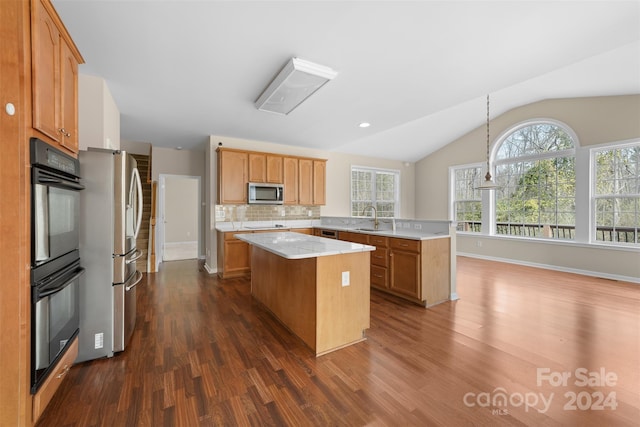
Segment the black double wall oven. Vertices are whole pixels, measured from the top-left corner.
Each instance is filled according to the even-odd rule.
[[[79,161],[35,137],[30,140],[31,174],[31,289],[32,293],[31,316],[31,393],[36,392],[68,349],[79,330],[79,296],[84,270],[80,265],[79,242],[80,191],[84,188],[80,183]]]

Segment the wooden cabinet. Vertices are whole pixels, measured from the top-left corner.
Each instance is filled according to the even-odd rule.
[[[298,159],[293,157],[283,157],[283,171],[284,193],[284,204],[290,205],[294,205],[298,204]]]
[[[38,391],[33,397],[33,417],[34,425],[46,407],[61,384],[65,379],[78,354],[78,338],[76,337],[71,345],[44,382]]]
[[[251,232],[223,232],[217,231],[217,252],[218,276],[224,279],[234,277],[240,277],[248,275],[250,272],[251,261],[249,244],[234,237],[235,234],[248,233]]]
[[[283,158],[282,156],[266,154],[266,183],[276,183],[280,184],[284,182],[283,173]]]
[[[338,238],[341,240],[357,243],[364,244],[369,244],[369,235],[364,233],[360,233],[345,231],[340,231],[338,234]]]
[[[248,152],[249,166],[249,182],[264,183],[283,183],[283,157],[278,155],[254,152]]]
[[[299,186],[298,195],[300,205],[322,205],[326,204],[326,160],[320,160],[300,158],[298,161]]]
[[[276,230],[272,229],[247,231],[223,232],[217,231],[217,257],[218,277],[224,279],[228,278],[248,276],[251,272],[251,248],[249,244],[234,237],[234,234],[275,232],[281,232],[290,231],[312,235],[313,233],[313,228],[300,228],[292,229],[280,228]]]
[[[420,241],[416,241],[392,238],[389,243],[391,250],[389,254],[389,289],[393,291],[421,301],[420,256]]]
[[[223,148],[218,148],[218,204],[247,204],[247,184],[251,182],[284,184],[284,203],[288,205],[324,205],[326,201],[326,160],[318,159],[283,156],[276,154],[255,152]]]
[[[313,205],[313,160],[309,159],[302,159],[298,159],[298,204],[303,205]]]
[[[247,204],[248,165],[248,153],[242,151],[226,150],[218,149],[218,204]]]
[[[388,260],[389,256],[387,247],[389,238],[381,236],[345,231],[340,231],[338,236],[340,240],[350,241],[351,242],[371,245],[376,247],[376,250],[371,253],[370,262],[370,274],[371,286],[385,290],[388,288]]]
[[[448,300],[450,296],[451,267],[450,260],[451,255],[450,238],[445,238],[418,240],[382,236],[378,234],[371,234],[346,231],[339,231],[338,239],[375,246],[376,250],[371,253],[370,272],[371,286],[404,298],[422,305],[429,306]]]
[[[313,163],[313,205],[326,205],[326,161],[322,160],[314,160]]]
[[[294,228],[296,229],[292,229],[289,231],[305,234],[310,235],[314,235],[314,231],[313,228]]]
[[[376,250],[371,255],[371,285],[374,287],[385,290],[389,287],[389,276],[388,272],[389,262],[388,238],[386,237],[375,235],[370,235],[369,244],[376,247]]]
[[[82,57],[64,29],[62,23],[48,0],[33,0],[32,33],[32,87],[33,101],[32,110],[33,114],[32,123],[33,128],[41,133],[41,139],[61,147],[74,154],[78,152],[78,64],[83,62]]]
[[[248,153],[249,175],[248,181],[251,182],[262,183],[266,182],[266,155],[262,153]]]

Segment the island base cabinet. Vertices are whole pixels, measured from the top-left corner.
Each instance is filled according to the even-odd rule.
[[[364,331],[370,327],[370,291],[369,252],[363,252],[298,259],[287,259],[252,245],[251,266],[252,273],[251,286],[251,294],[262,304],[285,326],[298,337],[318,356],[364,340]],[[349,271],[349,286],[343,286],[342,275]]]

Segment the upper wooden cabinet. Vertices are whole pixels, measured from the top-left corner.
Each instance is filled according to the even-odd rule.
[[[313,205],[313,197],[312,193],[313,189],[313,159],[302,159],[298,159],[298,204],[303,205]]]
[[[326,160],[320,159],[292,157],[269,153],[254,152],[224,148],[218,148],[218,204],[247,204],[247,184],[251,182],[284,184],[284,203],[288,205],[324,205],[326,201]]]
[[[313,205],[326,205],[326,161],[322,160],[313,160]]]
[[[277,183],[279,184],[284,182],[283,173],[283,158],[282,156],[266,154],[266,183]]]
[[[248,154],[249,162],[249,182],[264,183],[283,183],[283,160],[282,156],[263,153],[257,153],[251,152]]]
[[[266,182],[266,155],[262,153],[248,153],[249,169],[249,177],[248,181],[251,182],[263,183]]]
[[[218,204],[247,204],[248,165],[248,153],[241,151],[224,150],[218,149]]]
[[[298,158],[290,157],[283,157],[283,172],[284,194],[284,204],[293,205],[298,204],[298,164]]]
[[[78,64],[85,62],[67,32],[50,2],[46,0],[32,0],[32,64],[33,128],[41,133],[40,138],[50,143],[56,144],[70,152],[76,154],[78,149]]]
[[[299,171],[299,205],[322,205],[326,204],[326,160],[304,159],[298,159]]]

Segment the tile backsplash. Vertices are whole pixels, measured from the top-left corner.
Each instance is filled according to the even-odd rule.
[[[229,221],[254,221],[275,220],[316,219],[320,219],[320,206],[282,205],[215,205],[215,218],[216,222]]]

